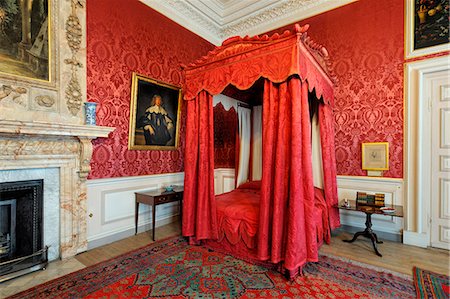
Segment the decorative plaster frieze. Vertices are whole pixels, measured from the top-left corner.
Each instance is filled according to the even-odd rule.
[[[55,100],[53,97],[46,95],[40,95],[35,98],[35,102],[40,106],[47,107],[51,107],[55,104]]]
[[[242,35],[242,33],[251,31],[256,27],[263,25],[266,26],[270,24],[275,24],[275,28],[280,26],[279,24],[281,20],[293,15],[296,15],[307,10],[320,5],[327,1],[324,0],[284,0],[276,2],[277,4],[260,10],[251,15],[245,17],[223,27],[221,33],[221,38],[224,39],[236,35]]]
[[[25,137],[21,138],[11,137],[9,138],[4,138],[0,139],[0,152],[2,156],[14,156],[21,155],[25,156],[38,155],[64,155],[70,153],[77,153],[79,149],[79,146],[76,140],[69,140],[53,139],[46,138],[45,140],[41,139],[31,138]]]
[[[63,61],[71,66],[71,78],[65,90],[66,100],[67,107],[71,114],[75,116],[80,112],[83,100],[81,88],[78,78],[78,69],[83,67],[82,63],[77,58],[77,54],[80,49],[82,41],[82,26],[77,15],[77,8],[84,9],[85,1],[75,0],[71,0],[71,13],[67,19],[65,25],[66,38],[72,54],[72,57]]]
[[[160,1],[142,0],[142,2],[160,12],[176,22],[208,40],[216,45],[220,44],[219,36],[221,35],[221,27],[217,20],[213,20],[194,7],[187,1],[173,0]]]
[[[169,6],[183,14],[188,15],[192,21],[198,23],[202,27],[206,28],[213,33],[219,34],[221,30],[220,26],[216,23],[208,18],[205,18],[205,15],[200,12],[187,2],[178,0],[166,0],[165,3],[168,7]]]
[[[4,106],[6,102],[10,102],[12,104],[17,104],[26,107],[27,103],[26,102],[26,97],[28,90],[25,88],[20,86],[6,85],[4,84],[0,86],[0,101]]]
[[[256,35],[293,23],[334,8],[348,4],[357,0],[281,0],[277,1],[263,0],[259,0],[258,5],[236,5],[236,3],[231,2],[218,6],[216,1],[202,1],[200,4],[194,1],[178,0],[167,0],[163,1],[141,0],[142,2],[216,45],[220,45],[222,41],[232,36]]]

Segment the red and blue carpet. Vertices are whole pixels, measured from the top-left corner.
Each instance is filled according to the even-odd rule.
[[[412,280],[385,272],[381,272],[327,256],[320,256],[320,262],[308,265],[304,270],[304,275],[288,282],[282,275],[266,265],[250,263],[203,247],[190,246],[183,238],[177,237],[155,243],[112,259],[37,286],[9,298],[174,298],[328,298],[415,298],[415,292]]]
[[[417,298],[429,299],[433,299],[450,298],[450,280],[449,276],[439,274],[429,271],[414,267],[413,270],[414,282],[417,294]]]

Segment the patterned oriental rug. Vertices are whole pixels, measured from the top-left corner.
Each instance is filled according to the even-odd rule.
[[[414,267],[413,269],[414,283],[416,290],[417,298],[431,299],[450,298],[450,277],[445,275],[438,274],[433,272]]]
[[[191,246],[180,236],[155,243],[101,263],[86,268],[19,293],[8,298],[191,298],[358,298],[415,298],[415,291],[412,279],[364,267],[339,259],[326,256],[320,256],[320,262],[308,264],[304,270],[304,275],[290,282],[268,265],[251,263],[199,246]]]

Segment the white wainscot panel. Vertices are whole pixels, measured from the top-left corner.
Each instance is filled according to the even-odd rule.
[[[215,169],[214,181],[215,193],[216,195],[231,191],[235,189],[235,170],[232,168],[217,168],[219,169]]]
[[[441,171],[450,171],[450,156],[442,156],[440,157],[441,159]]]
[[[441,193],[440,197],[441,203],[440,202],[441,208],[441,218],[448,219],[450,219],[450,180],[446,179],[441,179]]]
[[[450,227],[440,226],[440,241],[443,242],[450,243]]]
[[[442,127],[441,134],[441,147],[444,148],[450,148],[450,109],[441,109],[441,129]]]
[[[184,177],[184,173],[175,173],[173,174],[166,174],[142,176],[118,178],[88,180],[87,186],[88,218],[88,248],[91,249],[133,235],[135,231],[135,192],[160,189],[168,185],[183,185]],[[174,202],[158,206],[156,212],[156,226],[165,225],[178,219],[180,213],[178,203]],[[144,204],[140,204],[139,209],[139,215],[138,232],[140,232],[151,229],[152,219],[150,206]]]
[[[404,206],[403,199],[403,180],[399,179],[376,177],[339,176],[337,177],[338,188],[338,193],[339,201],[342,201],[346,198],[354,200],[356,199],[356,194],[358,191],[370,193],[370,194],[381,193],[385,194],[385,200],[386,204],[391,204]],[[403,218],[380,215],[372,215],[372,228],[376,231],[384,232],[392,234],[401,235],[403,230]],[[360,212],[340,210],[341,224],[361,228],[362,231],[365,227],[366,216],[364,213]]]

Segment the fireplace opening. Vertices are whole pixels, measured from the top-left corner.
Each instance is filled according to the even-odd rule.
[[[11,259],[15,252],[16,241],[15,236],[15,232],[16,226],[15,222],[16,206],[16,202],[15,198],[10,200],[6,200],[0,201],[0,255],[0,259],[5,259],[3,258]]]
[[[47,248],[43,243],[43,180],[31,180],[25,181],[0,183],[0,282],[34,271],[45,268],[47,264]]]

